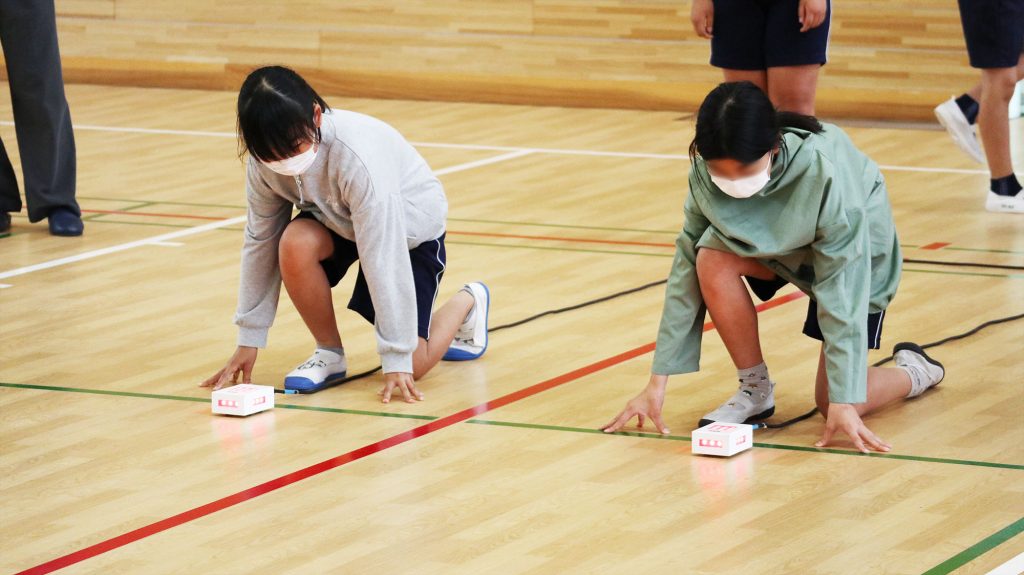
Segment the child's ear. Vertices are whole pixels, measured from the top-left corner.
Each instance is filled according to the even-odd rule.
[[[315,124],[318,128],[321,126],[322,118],[322,109],[318,103],[314,103],[314,110],[313,108],[314,116],[314,120]]]

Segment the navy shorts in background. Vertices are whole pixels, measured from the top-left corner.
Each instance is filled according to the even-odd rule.
[[[765,70],[769,68],[817,64],[826,64],[831,14],[831,1],[827,3],[826,19],[817,27],[801,34],[798,16],[799,0],[714,0],[713,37],[711,41],[711,65],[720,68],[742,70]]]
[[[975,68],[1007,68],[1016,66],[1024,49],[1024,0],[958,0],[961,20],[971,66]]]
[[[428,340],[433,307],[445,269],[446,262],[445,233],[438,238],[421,244],[409,252],[414,284],[416,293],[418,336]],[[356,243],[337,234],[325,226],[333,241],[334,251],[331,256],[320,262],[332,288],[339,283],[353,263],[359,259]],[[348,307],[372,324],[375,322],[375,311],[365,276],[360,268]],[[306,218],[316,220],[315,216],[309,212],[300,212],[294,219]]]

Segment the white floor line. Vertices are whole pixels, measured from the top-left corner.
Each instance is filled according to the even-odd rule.
[[[524,151],[541,154],[654,159],[677,160],[688,161],[688,156],[684,154],[661,154],[553,148],[544,148],[464,144],[424,142],[411,142],[414,146],[424,148],[438,148],[501,151],[509,152]],[[185,130],[118,127],[79,124],[74,126],[74,130],[188,136],[228,138],[236,138],[234,132],[220,132]],[[887,171],[897,171],[935,173],[973,174],[988,174],[988,170],[892,165],[880,165],[881,169]],[[0,121],[1,126],[14,126],[12,121]]]
[[[150,242],[150,245],[154,245],[168,247],[181,247],[185,245],[184,243],[180,242],[156,241],[152,241],[154,242]]]
[[[180,238],[189,236],[223,227],[245,222],[247,216],[239,216],[185,229],[82,253],[7,271],[0,273],[0,279],[13,277],[115,253],[147,245],[179,246],[184,244],[170,241]],[[437,175],[449,174],[520,157],[530,154],[533,150],[516,150],[516,151],[496,156],[455,165],[436,171]]]
[[[182,230],[167,233],[152,237],[85,252],[7,271],[0,273],[0,279],[8,278],[57,267],[64,265],[124,251],[135,248],[197,234],[232,225],[245,222],[247,216],[238,216]]]
[[[0,289],[4,289],[14,287],[10,284],[0,284]]]
[[[1024,551],[1005,563],[988,572],[986,575],[1021,575],[1024,571]]]
[[[436,176],[440,176],[452,173],[492,164],[508,160],[525,156],[533,153],[533,150],[517,150],[505,154],[457,165],[433,171]]]

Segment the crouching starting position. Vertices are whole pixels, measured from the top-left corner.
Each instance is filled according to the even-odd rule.
[[[349,111],[333,110],[295,71],[281,67],[265,67],[252,72],[242,85],[238,101],[239,142],[249,156],[247,170],[248,217],[242,252],[240,293],[235,322],[239,327],[238,349],[224,367],[200,385],[217,389],[239,378],[249,383],[259,347],[264,347],[277,309],[281,281],[317,344],[313,355],[285,377],[285,388],[305,393],[321,389],[346,376],[347,363],[335,316],[331,290],[358,259],[359,272],[348,307],[374,325],[386,383],[379,392],[386,404],[396,392],[409,402],[424,399],[415,383],[441,360],[474,360],[486,352],[489,290],[482,282],[467,284],[435,313],[431,313],[445,268],[446,195],[424,158],[394,128],[375,118]],[[293,206],[300,211],[293,219]]]
[[[857,149],[839,128],[802,115],[775,111],[767,96],[751,82],[724,83],[710,93],[698,112],[683,227],[669,279],[650,382],[604,430],[613,433],[636,416],[641,424],[649,417],[663,434],[669,431],[660,417],[668,375],[697,372],[705,312],[709,312],[738,372],[739,388],[732,398],[700,419],[700,426],[712,422],[742,423],[770,417],[775,411],[774,388],[760,346],[756,310],[743,279],[760,299],[766,301],[789,282],[810,296],[803,333],[822,342],[816,379],[816,402],[827,423],[818,447],[829,445],[835,432],[846,433],[859,450],[889,451],[890,445],[866,428],[861,417],[892,401],[919,395],[942,380],[945,369],[914,343],[899,343],[894,350],[896,368],[879,368],[867,366],[867,349],[879,349],[885,311],[898,289],[902,260],[884,181],[877,165]]]

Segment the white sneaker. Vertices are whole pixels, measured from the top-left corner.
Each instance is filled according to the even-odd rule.
[[[926,354],[920,346],[914,343],[904,342],[896,345],[893,350],[894,361],[897,366],[905,369],[911,377],[912,388],[907,398],[917,397],[928,389],[937,385],[944,379],[945,372],[943,365]]]
[[[985,206],[987,211],[1005,213],[1024,213],[1024,189],[1013,196],[1000,195],[990,191],[988,193]]]
[[[488,345],[488,320],[490,300],[489,290],[483,282],[474,282],[465,285],[463,289],[472,295],[475,301],[474,306],[456,334],[453,342],[442,359],[449,361],[464,361],[477,359],[485,353]]]
[[[296,391],[300,393],[312,393],[328,387],[333,383],[345,377],[347,372],[347,364],[345,356],[323,349],[317,349],[311,357],[288,374],[285,379],[285,389]]]
[[[953,97],[934,108],[935,115],[940,124],[945,128],[959,148],[978,163],[985,164],[986,162],[974,128],[968,121],[956,103]]]
[[[699,422],[698,427],[702,427],[714,422],[731,423],[746,423],[750,421],[768,418],[774,414],[775,408],[773,391],[775,383],[771,381],[767,390],[761,385],[741,384],[734,396],[715,410],[705,415]]]

